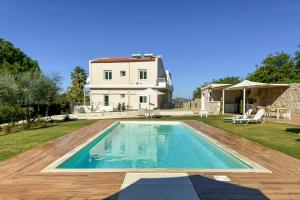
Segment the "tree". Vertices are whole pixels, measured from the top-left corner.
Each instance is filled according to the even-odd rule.
[[[228,77],[217,79],[213,79],[212,83],[221,84],[236,84],[241,82],[242,81],[240,77],[234,76],[228,76]]]
[[[48,110],[50,105],[54,103],[57,97],[59,89],[58,85],[60,78],[58,75],[47,76],[42,73],[37,62],[33,60],[19,49],[14,47],[11,43],[0,38],[0,111],[0,123],[7,122],[14,122],[25,118],[29,127],[32,119],[40,115],[47,115]],[[44,110],[40,112],[40,106],[43,106]],[[47,113],[40,113],[45,111]]]
[[[201,87],[196,87],[198,88],[194,89],[193,94],[193,99],[197,99],[201,98]]]
[[[17,74],[21,72],[40,72],[40,68],[39,67],[38,62],[33,60],[19,49],[20,48],[15,48],[13,44],[1,38],[0,39],[0,70],[5,70],[13,74]]]
[[[300,50],[299,50],[298,49],[295,53],[295,55],[293,59],[294,64],[297,70],[298,68],[300,71]],[[299,44],[298,47],[300,49],[300,46]]]
[[[22,110],[20,102],[20,95],[19,84],[15,81],[15,77],[6,71],[4,70],[0,70],[1,75],[0,78],[0,123],[17,121],[21,118],[22,112]]]
[[[261,63],[259,66],[257,66],[255,71],[251,73],[247,76],[247,79],[252,81],[268,83],[288,83],[299,82],[300,78],[300,69],[296,67],[298,60],[297,56],[299,56],[296,51],[295,57],[294,58],[292,57],[288,54],[284,52],[279,52],[277,53],[268,55]]]
[[[30,126],[32,119],[36,118],[40,113],[39,111],[40,105],[44,105],[47,107],[46,112],[49,106],[55,99],[59,91],[58,84],[59,76],[49,76],[43,75],[38,72],[28,72],[20,73],[17,75],[13,75],[6,71],[2,71],[0,78],[0,104],[2,105],[0,109],[0,113],[6,113],[10,110],[11,112],[10,116],[7,116],[7,119],[1,119],[10,122],[16,121],[21,119],[25,119],[28,127]]]
[[[59,105],[60,105],[60,109],[62,113],[69,113],[70,109],[70,103],[67,96],[67,95],[66,91],[65,93],[62,93],[57,96],[55,103]]]
[[[87,75],[85,71],[82,67],[78,66],[76,66],[73,71],[74,72],[71,72],[72,85],[68,90],[68,99],[72,102],[83,102],[84,90],[84,85],[86,81],[87,77]]]

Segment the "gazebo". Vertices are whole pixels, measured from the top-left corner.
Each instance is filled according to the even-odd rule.
[[[240,112],[245,113],[247,110],[247,106],[252,106],[267,107],[273,110],[284,109],[290,109],[292,113],[300,114],[300,84],[271,83],[262,83],[245,80],[235,85],[221,84],[210,84],[201,88],[201,109],[210,111],[215,105],[219,105],[219,110],[222,114],[227,113],[238,113]]]

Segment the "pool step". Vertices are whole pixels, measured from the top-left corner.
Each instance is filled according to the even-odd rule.
[[[189,178],[187,173],[126,173],[125,178],[121,187],[121,190],[119,194],[118,200],[141,200],[139,199],[148,200],[180,200],[184,199],[195,200],[200,200],[194,188],[192,183]]]

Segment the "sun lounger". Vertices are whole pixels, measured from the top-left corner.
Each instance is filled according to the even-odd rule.
[[[259,109],[258,111],[253,118],[249,118],[233,119],[233,123],[246,123],[244,124],[253,123],[259,123],[263,122],[263,115],[265,114],[265,110],[263,109]]]
[[[247,111],[244,115],[238,115],[230,117],[227,117],[223,118],[225,122],[231,122],[236,119],[245,119],[250,118],[251,114],[253,111],[253,109],[251,108],[248,110]]]

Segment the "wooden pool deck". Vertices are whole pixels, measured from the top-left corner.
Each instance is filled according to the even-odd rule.
[[[96,123],[73,132],[39,147],[26,152],[6,161],[0,163],[0,200],[13,199],[28,199],[32,200],[49,199],[57,200],[64,199],[117,199],[118,193],[123,182],[126,173],[122,172],[106,173],[46,173],[40,171],[57,159],[100,131],[112,124],[115,120],[103,120]],[[254,143],[250,141],[236,137],[223,131],[200,122],[190,120],[184,122],[208,135],[223,144],[272,171],[272,173],[198,173],[189,172],[189,176],[197,192],[201,199],[293,199],[300,199],[300,160],[296,159],[284,154]],[[213,175],[226,175],[232,180],[229,182],[218,182],[213,179]]]

